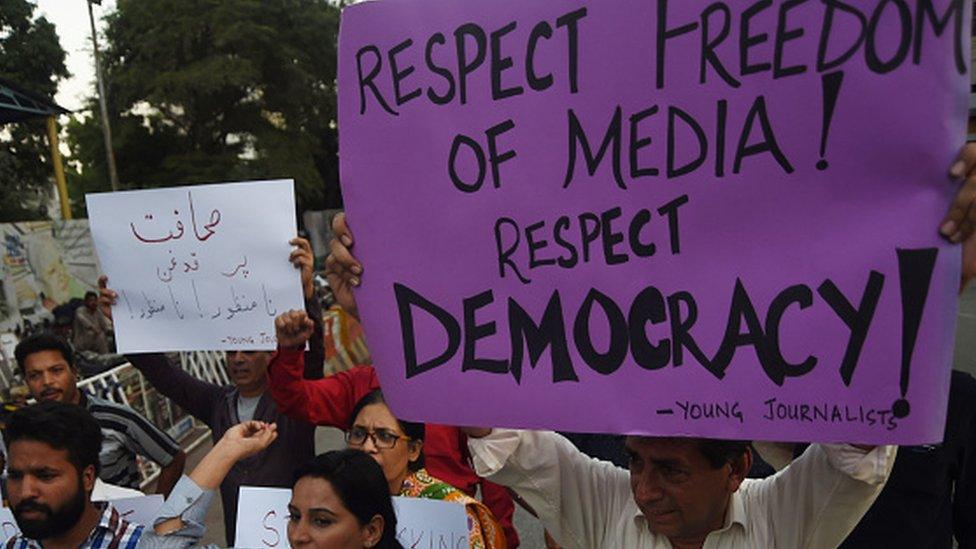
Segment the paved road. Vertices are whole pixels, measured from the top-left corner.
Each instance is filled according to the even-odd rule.
[[[954,367],[976,375],[976,284],[973,284],[961,298],[960,303],[957,328]],[[516,518],[516,526],[523,541],[522,547],[526,549],[544,549],[541,526],[534,518],[519,509]],[[205,541],[225,546],[223,535],[222,510],[218,497],[207,516],[207,527],[208,533]],[[317,433],[316,444],[318,452],[344,447],[341,433],[334,429],[320,428]],[[189,471],[211,447],[209,443],[200,447],[191,455],[187,466]]]

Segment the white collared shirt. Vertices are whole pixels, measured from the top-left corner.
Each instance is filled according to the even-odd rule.
[[[496,483],[512,488],[532,506],[548,531],[563,547],[589,549],[646,549],[671,548],[671,543],[665,536],[653,534],[633,498],[628,470],[583,455],[566,439],[552,432],[505,430],[496,429],[488,436],[468,442],[477,473]],[[732,496],[723,528],[710,533],[704,544],[704,549],[763,548],[835,548],[850,533],[879,494],[894,462],[896,446],[882,446],[868,452],[849,445],[814,445],[779,474],[760,480],[746,479]]]

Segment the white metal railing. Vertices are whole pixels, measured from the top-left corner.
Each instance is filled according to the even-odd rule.
[[[165,431],[169,429],[163,423],[164,418],[156,417],[156,408],[151,401],[147,383],[142,374],[128,362],[107,371],[80,381],[77,386],[88,393],[113,402],[130,406],[135,404],[126,393],[126,387],[138,384],[140,404],[145,417]],[[180,353],[180,366],[194,377],[220,385],[230,384],[225,367],[226,358],[224,352],[204,351]],[[142,476],[140,487],[144,488],[158,478],[160,468],[154,463],[140,459],[140,472]],[[208,430],[192,440],[183,448],[188,453],[205,441],[210,435]],[[165,399],[163,406],[170,407],[169,399]],[[194,426],[203,426],[199,422],[193,420]]]
[[[229,385],[231,382],[226,371],[226,354],[222,351],[199,351],[197,352],[190,352],[180,353],[181,367],[195,377],[219,385]]]
[[[92,395],[121,404],[131,405],[124,391],[122,381],[124,376],[139,375],[141,380],[141,375],[130,364],[126,363],[112,369],[80,381],[78,387]],[[142,397],[147,419],[154,421],[145,393],[143,392]]]

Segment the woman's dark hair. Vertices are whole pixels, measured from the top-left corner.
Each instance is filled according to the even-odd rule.
[[[75,369],[73,350],[70,344],[63,338],[50,332],[43,331],[30,336],[19,342],[15,348],[15,358],[22,375],[26,376],[25,366],[27,357],[36,353],[49,350],[58,351],[72,370]]]
[[[351,416],[353,423],[363,409],[367,406],[375,404],[382,404],[387,405],[381,389],[375,389],[363,397],[358,401],[353,409]],[[397,421],[403,433],[413,441],[424,441],[425,437],[425,424],[406,421],[397,418]],[[424,467],[425,462],[422,450],[419,457],[408,464],[409,470],[414,472]]]
[[[55,401],[44,401],[19,409],[11,415],[6,426],[5,437],[8,450],[15,441],[26,440],[45,443],[55,449],[67,451],[69,460],[79,473],[89,466],[93,466],[96,474],[100,472],[100,462],[99,455],[102,443],[102,432],[96,420],[83,406]]]
[[[387,481],[379,464],[366,453],[353,449],[345,449],[320,454],[298,469],[295,475],[295,483],[306,477],[319,478],[328,481],[345,506],[357,519],[361,526],[367,524],[375,515],[380,515],[384,521],[384,527],[381,539],[375,547],[379,549],[403,549],[396,537],[397,521],[392,502]]]

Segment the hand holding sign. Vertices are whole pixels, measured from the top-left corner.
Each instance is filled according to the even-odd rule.
[[[304,238],[297,237],[289,241],[290,244],[297,247],[290,254],[289,259],[296,268],[300,269],[303,291],[305,299],[310,299],[314,293],[313,276],[314,258],[310,243]]]
[[[492,431],[492,428],[476,427],[460,427],[459,429],[466,435],[470,438],[482,438],[489,435]]]
[[[960,151],[957,159],[950,168],[949,175],[955,181],[963,180],[945,217],[938,231],[952,242],[962,242],[962,263],[960,287],[963,288],[976,274],[976,206],[976,143],[967,143]],[[352,241],[346,224],[345,215],[337,216],[332,227],[337,236],[330,241],[331,254],[329,260],[330,285],[349,288],[347,299],[352,303],[349,307],[356,309],[355,300],[350,288],[360,284],[358,276],[363,270],[363,266],[355,257],[348,246]],[[463,427],[460,429],[471,438],[480,438],[490,433],[492,428]],[[854,444],[863,449],[870,449],[875,446]]]
[[[118,294],[110,289],[108,286],[108,277],[105,275],[100,275],[97,282],[99,291],[98,304],[100,310],[105,317],[111,321],[113,319],[112,308],[117,302]]]
[[[360,278],[363,272],[363,266],[352,256],[350,251],[354,243],[352,234],[346,222],[345,214],[341,212],[333,217],[332,226],[334,237],[329,241],[330,253],[326,260],[326,274],[329,285],[339,305],[349,314],[358,318],[358,308],[352,290],[360,285]]]
[[[347,211],[358,221],[356,251],[372,274],[356,296],[388,399],[407,417],[431,421],[657,435],[921,443],[941,437],[954,321],[958,250],[936,236],[935,226],[959,242],[970,230],[968,189],[944,221],[950,191],[936,183],[961,142],[969,93],[963,33],[972,6],[955,0],[925,1],[917,11],[885,2],[844,6],[820,2],[750,4],[629,0],[531,3],[499,0],[488,10],[466,11],[466,1],[433,0],[421,9],[413,2],[351,5],[344,13],[339,59],[341,147]],[[724,17],[727,33],[709,32],[717,16]],[[352,265],[336,246],[336,266]],[[598,414],[574,413],[582,406],[601,410]]]
[[[964,181],[940,227],[940,232],[953,242],[958,243],[969,239],[976,228],[976,188],[976,144],[968,143],[960,152],[950,169],[949,174],[953,181]]]
[[[950,176],[953,181],[963,181],[950,209],[940,228],[941,234],[955,242],[963,242],[960,292],[976,274],[976,215],[976,143],[968,143],[960,153],[956,161],[950,169]]]
[[[275,341],[267,326],[280,311],[303,307],[303,293],[311,294],[311,264],[305,239],[293,239],[296,230],[293,183],[289,181],[267,181],[94,194],[87,197],[91,231],[105,273],[110,276],[118,299],[113,320],[120,353],[189,350],[274,349]],[[290,256],[302,276],[282,260],[289,256],[289,239],[298,249]],[[255,213],[254,204],[262,208]]]

